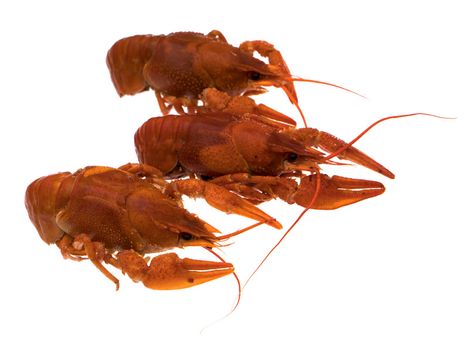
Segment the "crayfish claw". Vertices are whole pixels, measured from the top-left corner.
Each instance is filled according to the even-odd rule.
[[[310,208],[328,210],[335,209],[380,195],[385,191],[384,185],[376,181],[355,179],[338,176],[329,176],[321,173],[319,189],[316,200],[312,204]],[[305,207],[309,207],[312,199],[315,194],[316,188],[317,175],[310,175],[302,178],[298,189],[292,199],[298,204]]]
[[[355,163],[363,166],[369,169],[379,173],[389,178],[394,179],[395,175],[389,170],[385,167],[358,149],[352,146],[348,146],[347,143],[333,135],[326,132],[321,131],[319,134],[319,142],[318,146],[322,149],[326,151],[334,154],[339,151],[337,155],[338,159],[345,159],[351,161]],[[340,152],[341,148],[343,150]]]
[[[282,225],[276,220],[247,200],[221,186],[197,179],[185,179],[183,180],[175,181],[171,184],[179,192],[194,198],[202,197],[210,205],[215,208],[226,213],[231,213],[243,216],[260,222],[264,222],[268,225],[277,229],[281,229]]]
[[[136,282],[141,282],[147,287],[151,289],[162,290],[168,290],[188,288],[197,285],[228,275],[234,272],[234,268],[232,264],[225,262],[216,262],[190,259],[186,258],[179,258],[177,254],[173,253],[162,254],[154,257],[148,266],[144,258],[133,250],[125,250],[117,253],[117,259],[123,273],[127,274],[130,278]]]

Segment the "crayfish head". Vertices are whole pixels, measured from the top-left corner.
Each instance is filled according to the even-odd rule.
[[[177,215],[172,221],[161,220],[160,222],[163,226],[156,238],[157,245],[161,247],[171,248],[176,247],[180,248],[191,247],[205,247],[209,248],[218,247],[217,241],[218,241],[217,237],[214,233],[219,232],[219,230],[185,210]]]
[[[262,94],[268,90],[265,88],[271,86],[281,88],[289,98],[290,102],[296,105],[298,104],[298,99],[292,78],[289,72],[276,65],[268,64],[248,55],[249,60],[253,60],[248,64],[244,63],[239,63],[235,66],[238,70],[238,74],[243,78],[245,87],[243,93],[246,96]]]
[[[285,172],[299,171],[303,170],[316,171],[317,169],[316,163],[320,161],[323,157],[323,153],[303,142],[302,138],[298,137],[294,132],[295,128],[280,129],[251,118],[245,116],[231,127],[231,135],[236,148],[237,153],[242,156],[243,163],[246,164],[247,171],[259,175],[279,175]]]
[[[269,140],[270,146],[270,150],[280,155],[282,160],[281,167],[282,172],[291,172],[300,171],[315,172],[319,170],[318,164],[324,156],[322,152],[314,148],[304,139],[302,130],[309,130],[307,129],[299,129],[291,128],[272,134]]]
[[[212,248],[218,246],[217,241],[217,237],[212,233],[208,231],[204,235],[199,232],[195,233],[195,232],[182,231],[178,233],[178,246],[182,248],[191,246],[206,247]]]
[[[263,86],[272,84],[268,83],[274,76],[266,63],[249,55],[242,52],[238,49],[230,46],[218,44],[212,48],[206,50],[206,54],[203,55],[203,65],[205,73],[209,75],[212,81],[212,85],[219,90],[224,91],[233,96],[243,94],[250,95],[254,95],[262,93],[266,91]]]
[[[292,93],[286,93],[296,98],[296,93],[294,92],[293,83],[290,78],[289,73],[285,73],[278,65],[269,64],[239,49],[228,44],[217,41],[210,41],[199,47],[198,64],[204,70],[204,76],[210,77],[212,87],[225,92],[233,96],[242,94],[247,95],[256,95],[266,92],[265,86],[272,86],[286,88]]]
[[[297,172],[304,171],[313,173],[320,170],[318,165],[318,161],[311,157],[305,156],[301,156],[295,153],[288,153],[284,162],[284,172]]]
[[[281,64],[274,65],[270,63],[268,66],[269,74],[267,74],[258,81],[263,86],[273,86],[282,89],[288,97],[291,103],[298,106],[298,99],[294,85],[293,81],[294,81],[288,69],[285,65]]]
[[[249,67],[242,67],[247,78],[247,87],[245,91],[245,95],[255,95],[268,91],[264,88],[270,86],[281,88],[286,94],[292,103],[296,104],[298,101],[295,89],[289,73],[284,72],[277,66],[270,64],[264,64],[261,70],[253,66]]]
[[[145,253],[155,252],[161,250],[191,246],[215,247],[217,238],[215,234],[218,230],[192,213],[179,206],[177,202],[170,197],[157,190],[154,186],[144,182],[139,182],[139,187],[126,197],[126,208],[127,214],[133,229],[138,233],[144,243],[144,247],[138,250]]]

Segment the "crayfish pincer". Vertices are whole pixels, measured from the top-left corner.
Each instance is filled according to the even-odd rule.
[[[165,193],[168,186],[179,186],[167,183],[160,176],[160,172],[147,166],[129,164],[117,169],[108,167],[94,166],[83,168],[74,173],[64,172],[39,178],[29,185],[26,192],[25,203],[30,218],[42,239],[48,244],[56,244],[64,257],[76,260],[87,258],[108,278],[115,283],[118,289],[119,281],[102,263],[109,264],[120,270],[136,282],[140,281],[150,289],[177,289],[191,287],[233,273],[234,269],[232,264],[222,261],[217,262],[180,258],[174,253],[157,254],[148,265],[146,255],[176,248],[182,248],[191,246],[209,249],[219,246],[222,241],[245,230],[226,235],[216,235],[217,229],[183,208],[179,198],[173,195],[179,192],[173,188],[170,195]],[[239,210],[240,215],[252,216],[261,213],[257,218],[261,222],[275,221],[247,201],[240,199],[240,203],[246,204]],[[211,200],[222,207],[224,198]],[[278,223],[272,226],[280,227]]]

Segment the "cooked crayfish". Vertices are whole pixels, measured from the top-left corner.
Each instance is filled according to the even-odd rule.
[[[192,115],[167,116],[149,119],[135,133],[135,143],[139,162],[158,168],[168,179],[195,174],[239,194],[255,204],[278,197],[287,202],[317,209],[333,209],[379,195],[384,192],[384,185],[375,181],[353,179],[337,176],[330,177],[320,173],[319,163],[336,164],[328,159],[317,147],[331,153],[339,151],[339,158],[346,159],[371,169],[391,178],[395,177],[390,171],[359,150],[330,134],[311,128],[295,128],[269,123],[253,114],[237,115],[221,112]],[[319,189],[316,190],[318,178],[320,182]],[[312,175],[303,175],[303,171],[308,172]],[[317,197],[312,204],[313,195]],[[300,184],[295,180],[300,178]]]
[[[94,166],[81,169],[73,174],[65,172],[39,178],[29,185],[26,192],[25,203],[30,218],[43,240],[49,244],[56,243],[65,258],[80,260],[86,257],[109,279],[119,286],[119,280],[104,267],[103,262],[118,268],[136,282],[141,281],[150,289],[175,289],[186,288],[222,277],[235,271],[232,264],[223,261],[217,262],[180,258],[174,253],[167,253],[156,256],[147,264],[146,254],[191,246],[210,248],[219,246],[220,242],[245,230],[226,235],[214,235],[219,231],[183,208],[174,193],[178,192],[197,196],[204,195],[208,202],[222,210],[231,211],[257,219],[278,228],[279,224],[252,204],[213,184],[200,182],[205,192],[186,186],[178,188],[183,182],[176,181],[169,184],[162,179],[159,171],[148,166],[129,164],[118,169]],[[168,187],[174,187],[170,195],[165,193]]]
[[[293,77],[280,52],[270,43],[258,40],[244,42],[238,47],[231,46],[219,31],[214,30],[206,35],[192,32],[178,32],[167,35],[136,35],[119,40],[108,51],[106,60],[115,88],[120,96],[137,94],[150,88],[154,90],[162,113],[167,115],[173,106],[178,113],[184,113],[183,105],[188,107],[189,111],[196,111],[202,92],[207,88],[215,88],[232,96],[261,94],[266,91],[265,86],[274,86],[283,89],[290,100],[298,109],[306,125],[306,121],[298,104],[298,100],[293,81],[307,81],[329,85],[350,91],[339,86],[323,82]],[[253,56],[255,51],[269,60],[268,64]],[[282,121],[295,125],[294,119],[287,118]],[[270,109],[261,104],[259,108]]]

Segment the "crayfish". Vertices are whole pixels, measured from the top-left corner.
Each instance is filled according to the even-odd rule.
[[[221,242],[246,230],[240,230],[231,234],[216,236],[217,229],[184,209],[175,193],[183,193],[194,196],[203,196],[211,204],[222,210],[229,211],[258,219],[260,223],[267,223],[277,228],[281,227],[276,221],[250,203],[214,184],[200,182],[198,186],[178,186],[185,181],[168,183],[163,180],[159,171],[148,166],[128,164],[118,169],[96,166],[86,167],[72,174],[67,172],[41,177],[29,185],[26,192],[25,203],[30,218],[42,239],[49,244],[56,244],[64,257],[76,260],[87,258],[109,279],[119,286],[119,280],[104,267],[103,262],[110,264],[123,272],[136,282],[140,281],[150,289],[177,289],[190,287],[230,274],[234,271],[233,265],[224,261],[216,262],[180,258],[174,253],[166,253],[155,256],[148,265],[145,255],[170,249],[194,246],[210,249],[219,246]]]
[[[257,104],[250,96],[266,92],[267,85],[281,88],[305,119],[299,105],[293,81],[309,81],[343,88],[333,84],[293,77],[280,52],[266,41],[247,41],[236,47],[230,45],[218,30],[207,34],[180,32],[164,35],[138,35],[118,40],[107,53],[107,63],[115,88],[120,96],[131,95],[150,89],[154,89],[161,111],[166,116],[149,119],[136,132],[134,138],[139,164],[130,163],[118,168],[88,166],[73,173],[65,172],[38,178],[27,187],[25,202],[29,216],[44,242],[57,245],[64,258],[76,260],[88,259],[119,288],[119,281],[104,265],[112,265],[135,281],[153,289],[175,289],[191,287],[233,273],[241,287],[233,266],[211,249],[221,247],[226,240],[260,224],[267,224],[279,230],[282,225],[256,206],[261,203],[276,198],[305,208],[293,225],[287,230],[278,245],[308,209],[335,209],[382,194],[385,189],[381,182],[325,175],[320,165],[344,165],[332,158],[343,159],[368,168],[390,178],[394,178],[393,173],[352,145],[372,127],[383,120],[403,117],[403,115],[384,118],[374,123],[348,144],[329,133],[308,127],[298,128],[292,118],[262,104]],[[227,234],[219,234],[218,230],[182,207],[182,195],[204,198],[210,205],[222,211],[244,216],[257,221],[255,225]],[[180,258],[174,253],[162,253],[150,259],[149,254],[190,246],[203,247],[218,258],[218,262]],[[254,57],[255,52],[266,58],[268,63]],[[167,115],[173,107],[181,115]]]
[[[180,177],[197,175],[211,182],[223,186],[256,204],[278,197],[287,202],[317,209],[334,209],[379,195],[384,192],[384,186],[376,181],[353,179],[336,176],[330,177],[321,173],[318,164],[334,164],[318,148],[332,153],[340,151],[339,158],[346,159],[369,168],[391,178],[395,177],[390,171],[359,150],[330,134],[311,128],[282,127],[268,123],[255,115],[249,114],[242,116],[219,112],[212,112],[198,115],[177,115],[152,118],[143,124],[137,131],[134,138],[138,158],[140,162],[158,168],[168,179]],[[316,184],[319,175],[321,184]],[[314,195],[318,198],[311,202]],[[311,172],[305,176],[303,172]],[[300,180],[299,186],[295,178]]]
[[[293,81],[306,81],[328,85],[350,91],[340,86],[320,81],[293,77],[280,52],[270,43],[259,40],[243,42],[238,48],[229,44],[221,32],[214,30],[206,35],[192,32],[177,32],[166,35],[137,35],[121,39],[114,44],[108,52],[106,61],[115,87],[120,96],[137,94],[150,88],[154,90],[160,108],[163,114],[168,114],[173,107],[181,114],[185,113],[183,107],[187,107],[191,113],[197,111],[202,92],[208,88],[214,88],[233,96],[245,96],[261,94],[267,91],[264,87],[271,86],[281,88],[299,111],[306,126],[306,121],[298,103],[298,98]],[[295,125],[295,120],[279,114],[280,120]],[[268,59],[268,64],[254,57],[255,52]],[[268,113],[273,110],[261,104],[259,109],[265,109]]]

